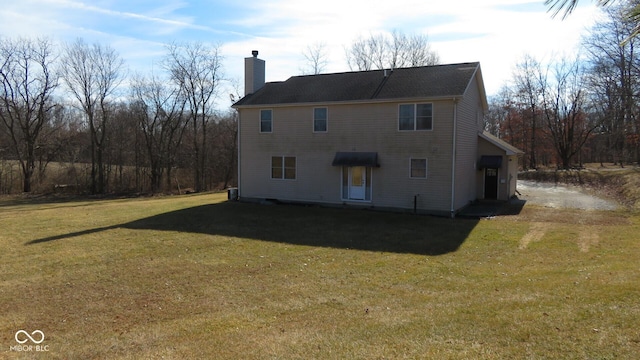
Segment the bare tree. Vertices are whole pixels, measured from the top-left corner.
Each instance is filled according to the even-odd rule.
[[[317,42],[313,44],[308,45],[302,53],[305,61],[305,66],[301,70],[302,73],[306,75],[316,75],[322,73],[325,69],[328,63],[327,47],[326,43],[322,42]]]
[[[372,69],[373,65],[370,53],[368,42],[364,38],[359,38],[352,43],[350,47],[346,49],[346,54],[348,66],[352,70],[367,71]]]
[[[105,167],[104,158],[107,135],[111,115],[110,102],[111,98],[123,79],[123,72],[124,62],[111,47],[98,44],[90,45],[86,43],[81,39],[77,39],[74,43],[66,44],[63,57],[63,80],[83,111],[87,119],[91,141],[91,193],[104,193],[106,189]]]
[[[237,156],[238,114],[235,110],[224,115],[217,124],[219,131],[219,138],[217,142],[220,156],[222,162],[220,167],[223,171],[224,175],[224,181],[223,188],[228,187],[232,180],[236,178],[237,162]]]
[[[438,64],[440,60],[437,53],[433,51],[426,35],[419,34],[415,34],[408,36],[396,30],[392,31],[392,42],[387,45],[392,50],[391,54],[393,55],[391,58],[392,68],[401,67],[413,67]]]
[[[87,160],[83,155],[89,147],[89,138],[86,132],[86,123],[82,111],[73,106],[57,106],[54,111],[54,124],[59,130],[51,142],[60,146],[55,155],[55,159],[60,162],[65,171],[66,175],[65,179],[60,179],[62,184],[71,185],[71,189],[79,190],[87,187],[89,179],[82,176],[82,172],[79,171],[78,162],[83,162]]]
[[[372,35],[368,38],[359,38],[353,42],[351,46],[346,51],[347,63],[351,70],[365,71],[375,69],[424,66],[435,65],[439,63],[439,57],[437,53],[431,49],[427,35],[417,34],[408,36],[401,32],[395,30],[390,34],[384,34]]]
[[[637,99],[640,91],[640,62],[635,48],[640,40],[633,38],[625,41],[634,30],[634,22],[625,17],[625,7],[612,7],[606,10],[606,19],[595,26],[584,43],[591,65],[591,69],[589,86],[592,95],[596,97],[603,120],[601,132],[607,138],[614,162],[624,166],[624,162],[629,161],[635,145],[636,160],[640,162],[640,147],[637,143],[629,142],[628,138],[640,135],[640,117],[637,113],[639,104]]]
[[[182,140],[182,136],[187,124],[184,120],[186,100],[182,93],[180,88],[170,86],[165,82],[153,76],[146,78],[138,76],[133,79],[132,89],[133,105],[136,117],[143,134],[147,157],[150,170],[151,192],[156,192],[160,190],[163,173],[166,173],[167,189],[170,189],[171,172],[175,159],[175,154]]]
[[[540,128],[539,121],[542,88],[546,86],[546,75],[543,71],[539,62],[533,57],[527,54],[523,58],[517,65],[514,73],[515,89],[516,95],[520,100],[528,109],[528,128],[522,127],[528,131],[530,137],[529,148],[527,152],[529,159],[528,167],[534,169],[537,167],[537,136]]]
[[[591,119],[586,110],[586,102],[587,96],[585,88],[586,79],[584,70],[578,60],[572,61],[563,60],[557,63],[552,73],[553,80],[541,88],[543,101],[542,105],[545,124],[559,159],[564,169],[570,168],[575,155],[579,154],[592,132],[598,127],[598,123]]]
[[[46,176],[46,170],[48,165],[53,161],[57,159],[64,149],[67,144],[64,140],[66,134],[64,133],[65,121],[65,107],[55,102],[46,115],[46,120],[41,130],[40,140],[35,153],[37,161],[38,177],[39,182],[43,181]]]
[[[508,122],[510,114],[513,110],[512,106],[512,100],[513,96],[509,87],[505,86],[502,87],[497,95],[490,97],[488,103],[489,107],[487,112],[484,117],[484,130],[494,135],[499,138],[502,138],[502,127]],[[515,142],[508,141],[512,144],[515,144]],[[507,133],[511,134],[508,130]]]
[[[207,130],[209,122],[213,115],[214,105],[219,89],[219,85],[222,79],[222,56],[220,52],[219,45],[207,46],[201,43],[194,43],[180,44],[174,43],[167,46],[168,53],[164,61],[164,67],[169,73],[172,80],[181,90],[187,100],[187,109],[190,119],[192,132],[191,136],[193,148],[194,187],[197,192],[205,189],[206,185],[208,154]]]
[[[41,144],[43,132],[49,118],[49,114],[55,105],[51,98],[53,92],[58,85],[58,78],[52,68],[55,59],[50,41],[43,39],[34,40],[24,39],[0,40],[0,118],[12,142],[13,148],[22,170],[23,180],[23,192],[30,192],[32,188],[32,177],[36,168],[36,152]]]

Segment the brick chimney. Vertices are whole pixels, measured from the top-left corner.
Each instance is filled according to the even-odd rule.
[[[257,91],[265,85],[265,61],[258,58],[258,51],[253,49],[252,53],[252,57],[245,58],[245,96],[253,93]]]

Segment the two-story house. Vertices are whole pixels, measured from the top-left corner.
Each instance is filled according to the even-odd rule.
[[[300,76],[294,76],[283,82],[265,83],[265,63],[255,50],[253,56],[245,59],[245,96],[232,106],[239,111],[238,197],[245,201],[276,200],[286,202],[362,206],[381,209],[397,209],[453,216],[475,199],[508,199],[515,194],[519,150],[483,131],[483,116],[488,107],[479,63],[470,63]]]

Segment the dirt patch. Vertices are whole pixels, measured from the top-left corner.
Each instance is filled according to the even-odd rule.
[[[516,221],[527,221],[537,223],[555,223],[572,224],[588,226],[600,226],[629,224],[629,220],[614,201],[589,194],[577,187],[563,186],[552,184],[518,180],[519,201],[525,201],[525,205],[516,216],[508,217]]]
[[[630,209],[640,209],[640,166],[636,165],[622,168],[618,165],[585,164],[585,168],[580,170],[562,170],[542,169],[534,171],[526,171],[518,174],[518,179],[540,183],[557,184],[576,188],[583,192],[602,198],[608,199],[612,199],[619,204]]]
[[[589,211],[578,209],[556,209],[543,207],[527,203],[518,215],[500,216],[495,218],[510,221],[523,221],[541,223],[549,223],[570,224],[590,226],[629,225],[630,221],[625,215],[619,211]]]
[[[521,194],[520,201],[526,201],[525,205],[517,215],[500,217],[506,220],[531,222],[531,226],[528,231],[521,239],[519,243],[519,249],[526,249],[533,243],[541,240],[554,224],[568,224],[578,227],[576,241],[579,251],[585,253],[590,251],[600,240],[599,233],[602,227],[607,226],[626,225],[630,223],[629,218],[620,210],[616,203],[610,200],[591,195],[576,187],[561,186],[518,180],[518,188]]]
[[[532,243],[541,241],[545,235],[551,228],[552,224],[548,222],[532,222],[528,231],[520,240],[518,248],[522,250],[527,249]],[[595,226],[583,226],[579,231],[577,239],[577,244],[580,251],[585,253],[590,251],[591,248],[599,243],[599,239],[598,228]]]
[[[589,252],[591,247],[598,244],[599,240],[599,235],[597,231],[594,227],[582,227],[579,233],[578,240],[578,245],[581,252]]]
[[[528,232],[524,235],[520,241],[519,245],[519,249],[526,249],[530,243],[539,241],[542,239],[550,225],[547,223],[537,222],[533,222]]]
[[[580,188],[581,187],[559,185],[551,183],[543,183],[525,180],[519,180],[517,186],[521,199],[525,200],[529,203],[551,208],[572,208],[586,210],[615,210],[620,207],[615,201],[590,194]]]

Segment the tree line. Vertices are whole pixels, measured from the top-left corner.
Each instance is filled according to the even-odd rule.
[[[196,43],[168,44],[158,73],[128,75],[122,58],[110,46],[87,43],[81,39],[57,47],[50,39],[2,38],[0,42],[0,193],[60,190],[96,194],[112,192],[127,192],[200,191],[226,187],[235,182],[236,117],[233,111],[218,111],[215,106],[224,78],[219,47]]]
[[[604,7],[604,17],[593,26],[583,40],[580,53],[573,57],[555,58],[545,62],[530,55],[524,55],[516,65],[511,81],[503,87],[499,94],[491,98],[489,112],[485,119],[486,129],[526,152],[521,166],[525,169],[535,169],[541,166],[554,166],[567,169],[589,162],[612,163],[622,166],[635,162],[640,164],[640,81],[640,62],[635,48],[640,40],[637,36],[637,19],[627,15],[638,7],[636,0]]]
[[[0,38],[0,193],[63,191],[96,194],[131,192],[145,193],[199,191],[224,188],[236,184],[237,152],[237,116],[234,110],[219,110],[215,105],[229,100],[223,89],[235,88],[232,98],[240,98],[239,89],[224,77],[220,45],[207,45],[200,43],[175,43],[167,45],[157,71],[149,74],[127,74],[124,60],[108,45],[87,43],[82,39],[59,45],[48,39]],[[426,36],[417,35],[408,36],[395,30],[390,36],[380,35],[357,39],[347,51],[347,65],[358,70],[369,70],[373,68],[430,65],[438,61],[437,54],[430,49]],[[324,44],[315,44],[304,52],[311,73],[321,73],[326,63],[326,49]]]
[[[360,36],[344,49],[346,63],[351,71],[363,71],[422,66],[437,65],[440,61],[439,53],[432,49],[427,34],[407,34],[398,30],[394,30],[390,33],[371,34],[367,37]],[[317,42],[307,46],[302,52],[304,64],[299,71],[305,75],[313,75],[323,73],[328,62],[327,44],[323,42]]]
[[[50,39],[0,38],[0,193],[66,191],[85,193],[133,192],[202,191],[235,185],[237,146],[237,116],[234,110],[218,110],[215,102],[228,101],[223,91],[225,82],[220,46],[197,43],[175,43],[167,45],[156,72],[145,74],[127,74],[123,59],[108,45],[87,43],[82,39],[56,46]],[[549,164],[567,168],[586,162],[612,162],[621,165],[640,161],[640,121],[638,104],[640,65],[635,51],[637,22],[626,14],[638,5],[636,0],[607,8],[603,20],[596,24],[584,40],[581,54],[573,58],[553,59],[545,63],[527,54],[515,66],[512,81],[490,100],[490,108],[485,120],[485,129],[525,151],[522,167],[526,170]],[[345,48],[346,62],[352,71],[438,64],[439,58],[424,35],[408,35],[396,31],[358,39]],[[308,47],[303,55],[307,61],[306,73],[322,73],[327,62],[325,44],[319,43]]]

